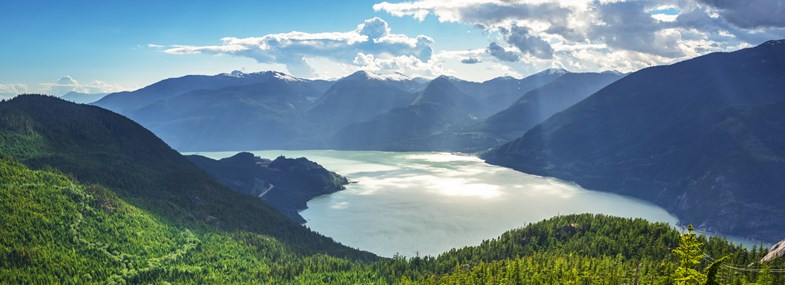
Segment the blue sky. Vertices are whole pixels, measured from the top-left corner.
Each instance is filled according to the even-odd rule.
[[[70,90],[97,92],[136,89],[165,78],[193,74],[213,74],[241,69],[247,72],[274,69],[302,77],[335,78],[363,68],[383,73],[398,72],[413,76],[433,76],[445,74],[478,81],[504,75],[522,77],[546,68],[562,67],[572,71],[596,71],[614,69],[628,72],[647,66],[672,62],[714,51],[732,50],[785,36],[782,0],[753,0],[745,7],[736,6],[733,1],[680,0],[646,1],[608,1],[604,0],[548,1],[542,0],[520,1],[473,0],[445,1],[428,0],[382,3],[378,1],[71,1],[6,1],[0,2],[0,39],[0,93],[27,92],[61,93]],[[379,29],[372,35],[360,30],[360,25]],[[235,38],[231,43],[220,40],[227,37]]]

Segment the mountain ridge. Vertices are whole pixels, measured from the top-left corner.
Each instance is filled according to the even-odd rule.
[[[589,189],[614,192],[651,201],[673,212],[683,221],[712,231],[769,241],[780,240],[785,226],[776,217],[785,215],[784,209],[772,203],[784,194],[776,188],[785,183],[776,172],[785,171],[781,149],[785,149],[785,139],[780,134],[785,118],[775,112],[785,99],[785,49],[782,45],[766,44],[729,53],[714,53],[671,65],[647,68],[629,75],[607,86],[593,95],[533,128],[521,137],[484,155],[487,162],[534,174],[551,176],[575,182]]]

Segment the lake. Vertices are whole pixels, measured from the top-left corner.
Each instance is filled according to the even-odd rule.
[[[356,182],[348,185],[346,190],[312,199],[301,214],[307,221],[306,226],[343,244],[387,257],[397,254],[408,256],[437,255],[452,248],[478,244],[483,240],[494,238],[506,231],[558,215],[576,213],[600,213],[617,216],[642,218],[675,224],[679,221],[662,208],[644,201],[618,195],[586,190],[577,185],[552,178],[530,175],[505,168],[487,164],[475,156],[446,153],[413,152],[341,151],[318,150],[314,151],[253,151],[254,155],[273,159],[281,154],[287,157],[305,157]],[[212,158],[229,157],[237,152],[197,153]]]

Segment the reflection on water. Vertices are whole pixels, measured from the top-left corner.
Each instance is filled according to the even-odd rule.
[[[405,256],[424,255],[437,255],[452,248],[479,244],[482,240],[495,238],[505,231],[561,214],[576,213],[602,213],[615,216],[636,217],[675,224],[678,220],[661,208],[646,202],[617,195],[585,190],[576,185],[550,178],[531,175],[487,164],[473,156],[444,153],[405,153],[358,151],[257,151],[253,154],[270,159],[282,155],[289,157],[306,157],[356,182],[347,186],[346,190],[316,198],[308,202],[308,209],[301,213],[310,228],[346,245],[389,257],[397,253]],[[213,158],[226,157],[235,154],[226,152],[202,153]]]

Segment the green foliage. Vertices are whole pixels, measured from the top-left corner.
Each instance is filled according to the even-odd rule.
[[[55,169],[88,184],[99,184],[106,187],[131,204],[173,224],[185,224],[189,228],[209,230],[213,228],[248,231],[270,236],[285,244],[289,249],[304,255],[323,254],[364,259],[376,259],[373,255],[342,246],[291,221],[264,203],[232,191],[198,168],[150,132],[131,120],[98,107],[71,103],[52,97],[36,95],[24,95],[0,103],[0,153],[11,157],[33,169]]]
[[[757,285],[772,285],[776,284],[774,278],[771,273],[770,268],[767,264],[766,266],[764,266],[759,274],[755,283]]]
[[[718,281],[717,280],[719,271],[723,262],[725,262],[730,259],[729,256],[725,256],[721,258],[716,260],[709,265],[705,270],[706,274],[706,280],[704,284],[705,285],[719,285]]]
[[[362,261],[338,258],[321,254],[304,257],[291,251],[287,246],[271,237],[244,231],[233,232],[204,229],[191,229],[169,223],[148,212],[128,204],[101,186],[80,184],[60,173],[31,170],[16,162],[2,159],[0,166],[0,233],[0,283],[109,283],[126,284],[153,283],[163,281],[178,283],[243,283],[253,279],[265,283],[319,283],[323,280],[334,281],[348,280],[378,283],[380,279],[369,270],[369,266]]]
[[[679,265],[674,274],[674,279],[678,285],[696,285],[704,283],[706,276],[698,270],[698,266],[703,262],[703,254],[700,248],[702,244],[697,238],[696,234],[693,231],[692,225],[688,225],[688,232],[681,235],[679,245],[673,252],[678,256]]]

